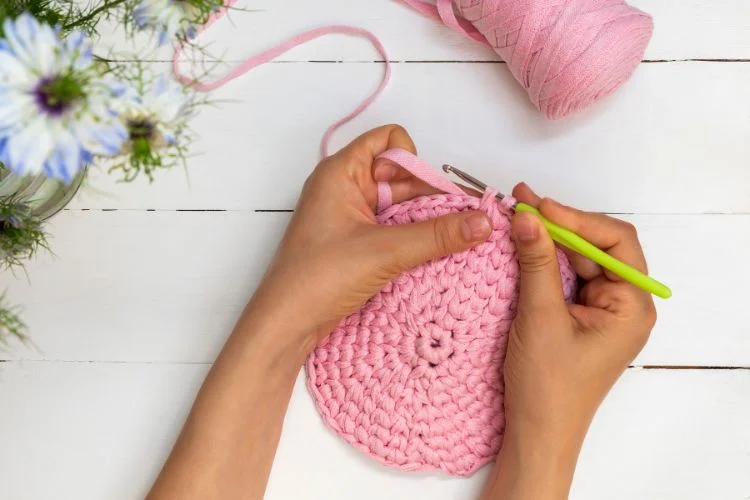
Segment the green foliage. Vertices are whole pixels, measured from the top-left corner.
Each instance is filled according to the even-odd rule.
[[[7,304],[4,295],[0,295],[0,346],[8,345],[10,339],[13,338],[24,342],[27,338],[26,333],[26,326],[19,316],[19,312],[18,308]]]
[[[0,22],[7,18],[14,19],[24,12],[28,12],[41,22],[44,22],[52,26],[61,26],[69,20],[79,17],[81,13],[81,9],[75,5],[72,0],[0,0]],[[4,35],[2,26],[0,26],[0,39]]]
[[[66,11],[72,8],[72,4],[67,8],[62,8],[66,2],[62,1],[48,0],[0,0],[0,21],[9,18],[14,19],[24,12],[29,12],[36,18],[53,26],[58,26],[64,20]],[[0,26],[0,39],[4,35],[2,26]]]
[[[7,18],[15,19],[22,13],[27,12],[33,15],[39,21],[61,29],[63,34],[75,30],[79,30],[91,35],[95,34],[97,26],[100,21],[109,17],[127,4],[134,5],[136,0],[105,0],[101,3],[97,2],[92,5],[87,2],[75,0],[0,0],[0,38],[3,37],[2,21]]]
[[[78,15],[70,17],[61,25],[63,33],[74,29],[83,31],[89,34],[95,34],[97,25],[101,20],[109,18],[115,13],[122,13],[128,11],[128,6],[133,6],[136,2],[133,0],[105,0],[99,5],[90,7],[89,9],[78,12]]]
[[[31,258],[41,248],[48,249],[46,234],[42,227],[42,220],[34,215],[30,207],[25,203],[14,199],[0,198],[0,271],[22,266],[24,260]]]

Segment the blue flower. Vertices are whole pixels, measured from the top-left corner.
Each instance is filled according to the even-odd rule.
[[[48,176],[68,182],[95,156],[110,156],[118,154],[127,135],[126,127],[112,110],[112,99],[117,96],[118,86],[101,77],[94,69],[92,47],[82,33],[74,32],[64,39],[50,26],[41,23],[25,12],[14,21],[7,18],[3,26],[6,39],[0,41],[0,162],[18,175],[44,173]]]

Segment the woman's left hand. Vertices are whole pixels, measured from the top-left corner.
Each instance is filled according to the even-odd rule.
[[[339,320],[358,309],[387,283],[401,273],[430,260],[465,250],[487,239],[491,231],[490,221],[483,212],[471,211],[452,214],[424,222],[397,226],[382,226],[377,224],[374,211],[377,203],[377,182],[388,181],[393,191],[394,204],[416,196],[436,193],[434,189],[391,162],[375,158],[390,148],[402,148],[416,153],[415,146],[406,131],[398,125],[387,125],[368,132],[334,155],[322,161],[306,181],[294,215],[274,258],[251,303],[284,324],[290,335],[301,335],[301,340],[311,347],[319,339],[329,333]]]

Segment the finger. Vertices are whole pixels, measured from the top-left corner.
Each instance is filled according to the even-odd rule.
[[[418,196],[424,196],[438,194],[443,192],[413,176],[412,177],[399,181],[389,183],[392,191],[392,203],[400,203],[412,199]],[[469,196],[481,197],[481,193],[465,186],[457,185]]]
[[[373,177],[375,181],[382,182],[388,182],[391,188],[392,194],[392,203],[398,203],[409,200],[415,197],[442,193],[442,192],[418,178],[405,169],[390,160],[383,158],[379,158],[375,160],[373,168]],[[459,184],[455,184],[461,189],[470,196],[481,197],[482,193],[468,187]]]
[[[377,182],[388,182],[391,188],[392,202],[399,203],[420,196],[435,194],[441,192],[415,176],[410,172],[391,160],[384,158],[377,158],[373,164],[373,179]]]
[[[340,163],[358,171],[366,170],[367,176],[371,178],[371,168],[376,157],[388,149],[401,148],[416,154],[416,146],[406,130],[401,125],[385,125],[366,132],[353,141],[336,154],[347,159]]]
[[[512,192],[512,196],[519,201],[538,208],[539,203],[541,202],[542,198],[535,193],[524,181],[515,186]]]
[[[424,196],[438,194],[441,192],[440,191],[420,180],[413,177],[403,180],[389,183],[391,188],[393,203],[400,203],[414,198],[418,196]]]
[[[589,281],[603,274],[603,270],[600,265],[597,264],[588,258],[561,245],[557,247],[561,249],[566,256],[571,266],[578,276],[584,280]]]
[[[407,179],[414,176],[411,173],[396,163],[389,159],[383,158],[377,158],[373,164],[373,179],[378,182],[395,182]]]
[[[589,259],[573,251],[561,246],[558,247],[564,252],[576,274],[585,280],[590,280],[602,274],[602,270],[600,266]],[[513,188],[512,196],[519,201],[538,208],[543,198],[533,191],[526,183],[522,182]]]
[[[582,305],[614,312],[626,313],[630,312],[637,316],[642,315],[643,311],[653,307],[653,297],[649,294],[627,282],[615,282],[603,276],[600,276],[584,285],[579,294],[579,300]]]
[[[565,302],[562,289],[562,282],[554,243],[537,216],[522,212],[514,215],[511,224],[511,233],[515,243],[520,267],[520,277],[519,314],[534,316],[539,311],[548,311],[550,307],[555,308],[565,308]]]
[[[634,267],[642,272],[647,273],[646,261],[634,226],[626,222],[600,214],[584,212],[561,204],[546,197],[539,203],[539,210],[546,217],[552,221],[574,232],[614,257]],[[610,279],[617,281],[622,280],[618,276],[606,270],[605,274]]]
[[[469,249],[487,239],[491,232],[491,224],[486,214],[479,211],[466,211],[450,214],[418,223],[390,226],[384,226],[375,233],[381,253],[396,272],[402,272],[434,259]]]

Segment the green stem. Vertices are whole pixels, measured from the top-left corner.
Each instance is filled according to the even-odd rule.
[[[103,12],[120,5],[124,3],[129,0],[115,0],[110,3],[106,2],[83,17],[73,22],[67,24],[62,27],[62,30],[66,31],[81,25],[85,23],[94,19]]]

